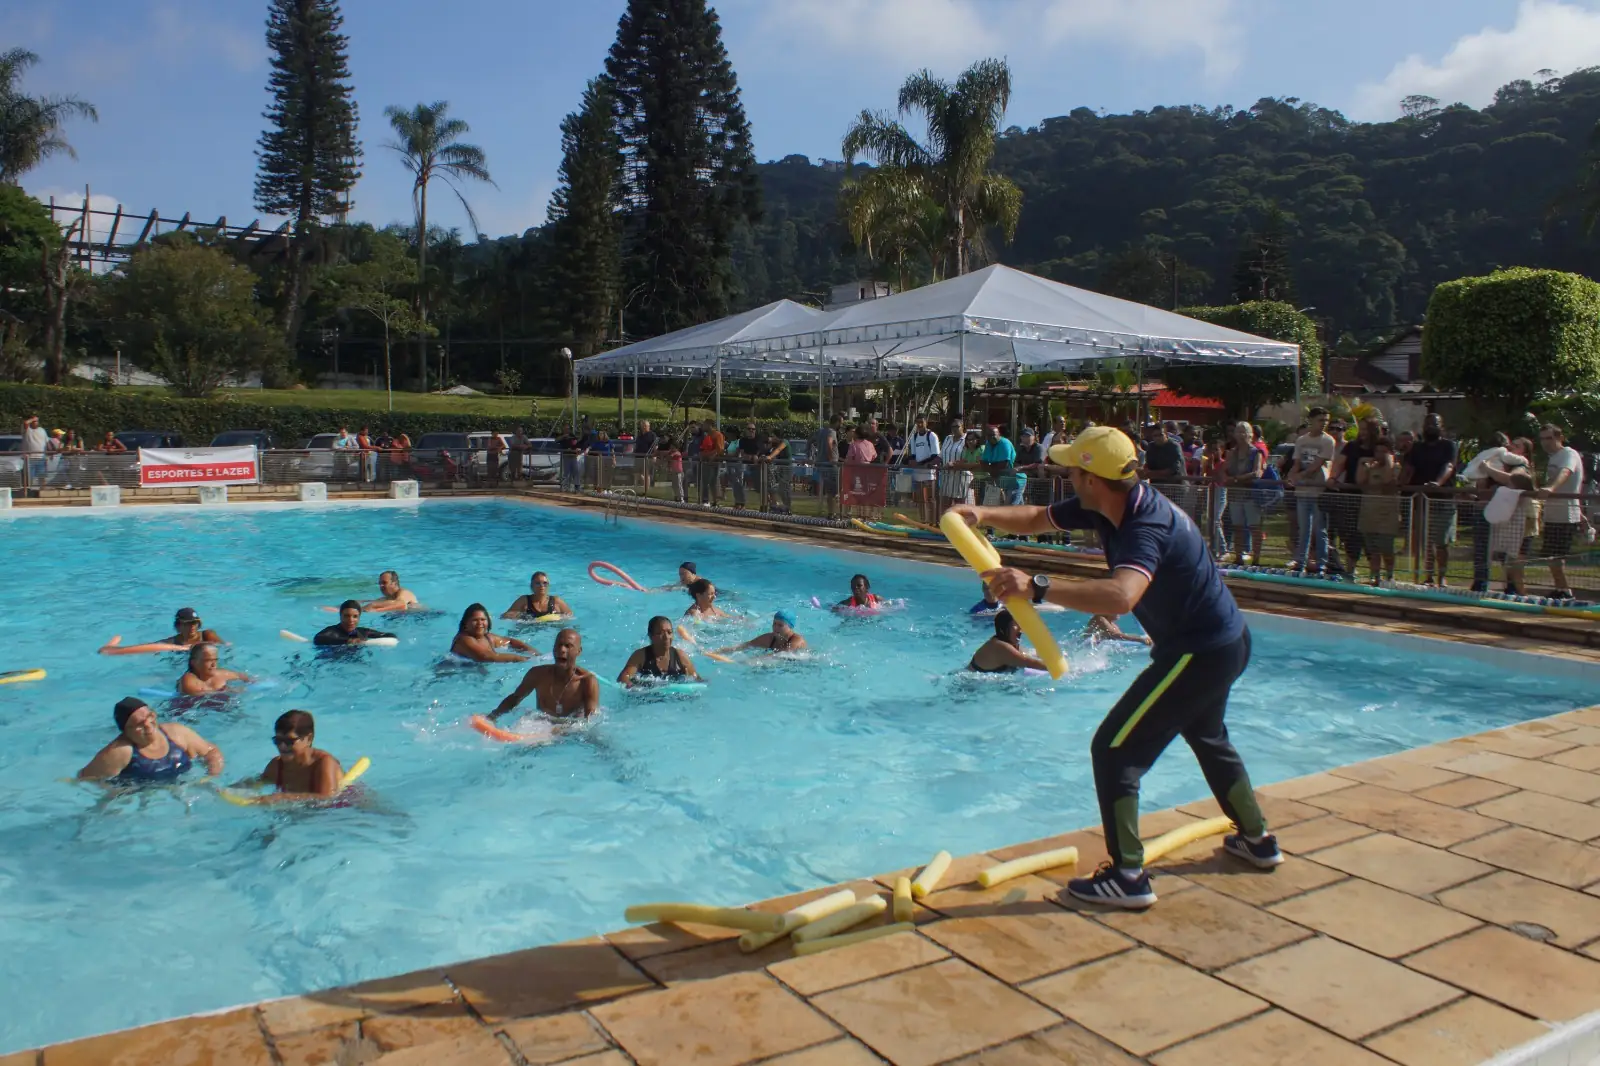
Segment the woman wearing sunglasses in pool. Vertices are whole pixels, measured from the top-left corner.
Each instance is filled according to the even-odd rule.
[[[198,613],[192,607],[185,607],[177,611],[174,620],[175,634],[149,643],[122,647],[120,635],[115,635],[98,650],[101,655],[125,655],[188,650],[195,645],[204,643],[221,645],[226,643],[214,630],[206,629]]]
[[[337,795],[344,771],[338,760],[329,753],[314,746],[315,725],[312,714],[302,710],[290,710],[276,719],[272,741],[278,752],[261,773],[260,783],[276,787],[276,793],[262,798],[258,802],[267,803],[321,799]]]
[[[533,572],[530,581],[530,593],[519,597],[500,618],[527,621],[551,615],[567,618],[573,616],[573,611],[565,601],[550,593],[550,581],[545,571]]]

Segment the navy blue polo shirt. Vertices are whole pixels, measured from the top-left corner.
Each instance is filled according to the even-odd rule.
[[[1160,655],[1178,655],[1206,651],[1227,645],[1243,635],[1245,620],[1207,551],[1204,539],[1192,521],[1146,482],[1132,488],[1120,528],[1071,497],[1048,508],[1049,521],[1059,530],[1094,530],[1099,533],[1110,569],[1130,568],[1150,578],[1150,585],[1132,612],[1153,642],[1153,650]]]

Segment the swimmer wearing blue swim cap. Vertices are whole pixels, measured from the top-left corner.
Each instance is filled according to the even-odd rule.
[[[795,630],[796,615],[788,609],[779,609],[774,615],[770,631],[741,644],[718,650],[715,654],[726,655],[746,650],[763,650],[774,653],[806,651],[808,647],[804,637]]]
[[[982,599],[968,610],[970,615],[991,615],[1000,611],[1003,606],[999,599],[985,581],[982,585]]]

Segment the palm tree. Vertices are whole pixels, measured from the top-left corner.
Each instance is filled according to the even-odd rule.
[[[495,185],[487,170],[485,152],[478,146],[460,143],[457,139],[471,130],[464,120],[447,117],[448,101],[437,101],[431,104],[419,104],[409,111],[393,106],[386,108],[385,113],[398,139],[384,146],[399,154],[406,168],[414,175],[413,200],[417,223],[419,320],[426,326],[427,320],[426,256],[427,252],[427,190],[432,178],[439,177],[448,185],[461,203],[476,235],[479,229],[476,217],[457,184],[461,179],[469,178]],[[426,391],[426,342],[420,346],[419,366],[422,389]]]
[[[840,207],[853,241],[866,252],[869,259],[895,263],[900,291],[908,289],[907,255],[921,254],[929,261],[932,282],[940,281],[951,242],[951,226],[943,207],[926,193],[921,184],[899,169],[879,168],[845,182],[840,192]]]
[[[1020,215],[1022,193],[1012,181],[988,170],[1011,90],[1010,70],[1004,61],[992,59],[977,62],[964,72],[953,86],[925,71],[912,75],[901,87],[897,106],[900,116],[919,111],[927,122],[926,144],[920,142],[891,115],[864,110],[845,136],[842,147],[847,166],[863,155],[882,168],[899,172],[942,206],[949,217],[951,251],[956,275],[967,273],[971,246],[981,242],[984,227],[997,227],[1009,242]]]
[[[61,131],[65,122],[72,118],[86,118],[97,122],[98,116],[94,106],[75,97],[63,96],[30,97],[21,93],[19,83],[23,72],[40,61],[38,55],[21,47],[0,53],[0,183],[18,184],[22,174],[50,156],[60,153],[76,158],[76,153]]]

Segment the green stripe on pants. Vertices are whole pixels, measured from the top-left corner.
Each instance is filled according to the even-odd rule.
[[[1192,652],[1182,655],[1169,673],[1163,678],[1140,704],[1115,736],[1110,745],[1113,749],[1120,747],[1138,723],[1178,678],[1193,658]]]

